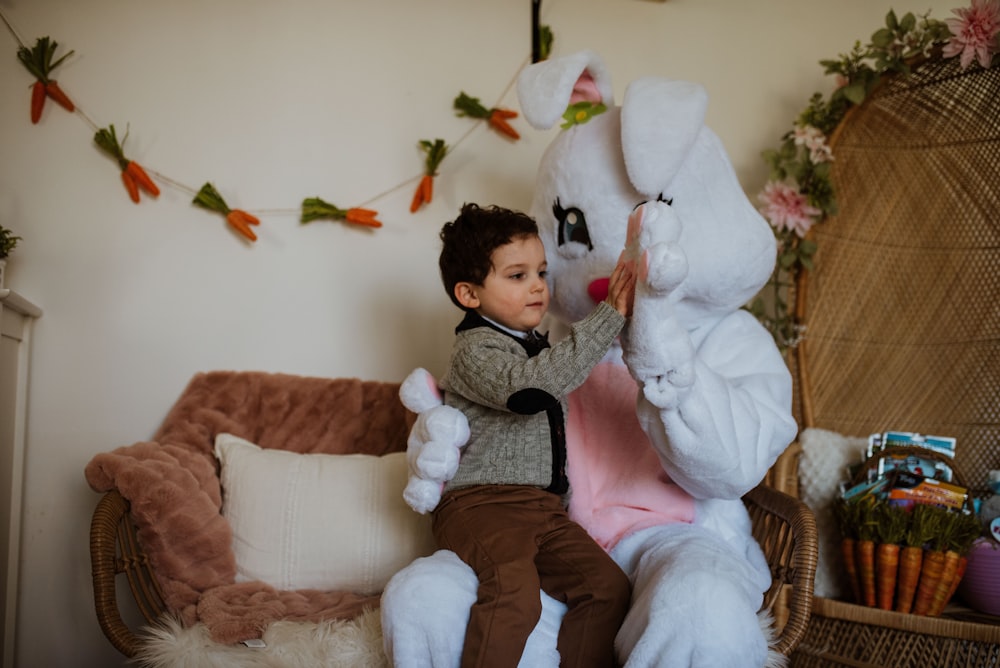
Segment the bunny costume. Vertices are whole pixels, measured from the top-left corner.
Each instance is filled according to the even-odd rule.
[[[791,377],[769,333],[741,307],[767,282],[777,254],[772,232],[744,195],[719,138],[703,124],[708,96],[700,85],[650,76],[629,83],[620,107],[613,103],[610,78],[599,56],[589,51],[528,66],[517,81],[523,116],[538,129],[566,120],[542,158],[530,213],[538,222],[548,261],[553,315],[566,324],[582,319],[605,294],[608,276],[623,251],[635,258],[640,270],[634,314],[616,346],[569,398],[567,429],[568,474],[574,491],[569,511],[631,576],[632,604],[615,642],[618,660],[626,667],[741,668],[782,665],[782,658],[768,650],[769,624],[760,604],[771,579],[740,497],[756,485],[798,431],[791,411]],[[453,556],[442,550],[395,575],[383,598],[382,617],[386,650],[396,666],[456,666],[475,583]],[[424,513],[433,507],[460,454],[464,425],[433,397],[433,379],[420,370],[403,384],[403,402],[421,414],[410,440],[411,479],[405,495],[411,506]],[[521,659],[522,667],[558,666],[554,645],[561,605],[542,595],[544,613]]]

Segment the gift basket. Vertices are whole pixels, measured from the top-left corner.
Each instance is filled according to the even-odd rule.
[[[991,494],[979,503],[977,512],[982,530],[982,535],[976,539],[969,552],[965,576],[959,586],[958,593],[964,603],[982,613],[1000,617],[1000,470],[990,471],[989,484]]]
[[[966,568],[969,551],[981,533],[981,525],[961,476],[954,467],[954,439],[903,432],[888,432],[871,435],[865,459],[852,469],[853,477],[833,506],[841,533],[841,554],[855,602],[870,607],[920,615],[939,616],[956,591]]]

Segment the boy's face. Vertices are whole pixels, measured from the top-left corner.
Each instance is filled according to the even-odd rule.
[[[549,302],[549,290],[545,279],[547,266],[542,242],[537,236],[521,237],[495,249],[491,256],[492,269],[481,286],[466,282],[455,285],[456,296],[463,305],[500,324],[517,331],[528,331],[538,326],[547,310]]]

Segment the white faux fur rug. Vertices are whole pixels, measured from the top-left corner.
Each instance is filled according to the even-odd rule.
[[[222,645],[214,642],[203,623],[186,629],[172,618],[166,619],[162,625],[146,630],[142,650],[132,661],[143,668],[302,668],[361,668],[391,668],[383,650],[382,634],[379,609],[367,612],[353,620],[315,623],[299,622],[274,622],[262,637],[267,647],[256,649],[241,645]],[[786,668],[788,659],[771,651],[765,668]],[[769,615],[762,614],[759,618],[766,636],[773,641],[773,631]]]
[[[176,620],[168,619],[161,626],[146,630],[142,650],[133,660],[135,664],[144,668],[297,668],[314,668],[321,666],[332,668],[390,668],[383,651],[380,617],[377,608],[349,621],[330,621],[318,623],[296,622],[277,622],[270,625],[263,637],[266,647],[255,649],[240,644],[222,645],[214,642],[203,623],[185,629]]]

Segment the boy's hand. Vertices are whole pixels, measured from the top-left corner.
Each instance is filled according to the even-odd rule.
[[[609,282],[608,295],[605,301],[625,317],[632,316],[636,284],[636,274],[634,261],[626,261],[623,256],[619,261],[611,275]]]

